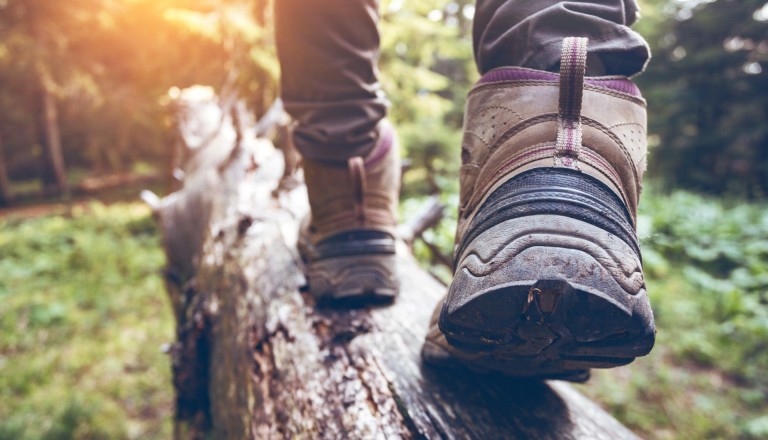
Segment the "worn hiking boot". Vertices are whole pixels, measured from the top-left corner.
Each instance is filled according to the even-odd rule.
[[[564,39],[560,75],[523,68],[499,68],[484,75],[468,96],[463,140],[459,220],[454,257],[455,274],[446,298],[437,308],[422,356],[429,362],[457,360],[476,369],[500,371],[513,376],[585,380],[589,369],[621,366],[651,351],[655,337],[654,323],[642,271],[640,252],[635,232],[636,212],[646,158],[646,105],[636,86],[626,77],[584,77],[587,41],[583,38]]]
[[[394,130],[387,120],[383,120],[379,126],[379,139],[368,157],[354,157],[343,163],[320,162],[304,158],[304,172],[312,215],[303,224],[299,241],[299,249],[306,262],[309,290],[319,300],[354,300],[367,299],[391,301],[396,295],[400,286],[395,271],[395,233],[400,182],[400,163],[398,146]]]

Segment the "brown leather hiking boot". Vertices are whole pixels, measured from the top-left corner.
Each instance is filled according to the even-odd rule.
[[[304,158],[304,171],[312,216],[305,221],[300,235],[299,248],[307,264],[307,273],[310,292],[320,300],[365,299],[392,300],[398,292],[399,284],[395,271],[395,237],[401,168],[398,146],[394,130],[388,121],[384,120],[379,124],[379,139],[368,157],[352,157],[345,163],[319,162]]]
[[[587,41],[583,38],[566,38],[563,45],[560,75],[523,68],[499,68],[484,75],[468,96],[462,155],[460,210],[454,258],[455,274],[447,296],[436,312],[422,353],[427,362],[457,360],[476,369],[493,370],[517,376],[586,380],[589,368],[607,368],[626,364],[652,350],[655,336],[654,322],[645,286],[635,228],[637,206],[646,159],[646,105],[636,86],[625,77],[584,77]]]

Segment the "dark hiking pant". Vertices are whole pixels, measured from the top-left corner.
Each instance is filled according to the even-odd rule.
[[[354,156],[365,156],[375,143],[377,134],[376,125],[387,113],[387,102],[378,83],[377,60],[380,40],[378,30],[378,0],[275,0],[277,50],[282,69],[281,78],[282,95],[287,111],[297,122],[293,139],[302,155],[318,160],[342,161]],[[628,28],[636,19],[638,12],[635,0],[477,0],[473,28],[473,42],[476,64],[481,74],[497,67],[516,66],[557,72],[562,39],[569,36],[589,37],[588,75],[632,75],[642,71],[650,55],[647,44],[642,37]]]

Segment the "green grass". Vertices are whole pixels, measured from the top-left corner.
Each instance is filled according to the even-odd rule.
[[[84,208],[75,208],[71,218],[51,216],[22,220],[10,218],[0,219],[0,439],[129,438],[169,438],[171,434],[172,394],[169,359],[159,350],[161,345],[173,340],[173,321],[159,270],[164,263],[157,230],[148,209],[139,204],[116,204],[109,207],[94,202]]]

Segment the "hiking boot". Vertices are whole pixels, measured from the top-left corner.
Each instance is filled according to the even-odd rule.
[[[646,290],[636,232],[636,211],[646,159],[646,105],[636,86],[627,77],[584,77],[587,41],[583,38],[566,38],[563,44],[560,74],[521,68],[500,68],[486,73],[468,96],[462,155],[460,206],[454,258],[454,280],[433,318],[422,356],[429,362],[457,361],[478,369],[499,371],[513,376],[585,380],[590,368],[608,368],[626,364],[650,351],[655,339],[654,321]]]
[[[387,120],[383,120],[378,127],[379,139],[368,157],[354,157],[343,163],[322,162],[304,158],[304,174],[308,191],[311,213],[302,226],[298,248],[306,262],[309,290],[319,300],[355,300],[366,299],[391,301],[398,292],[399,282],[396,276],[395,242],[401,166],[398,146],[394,130]]]

